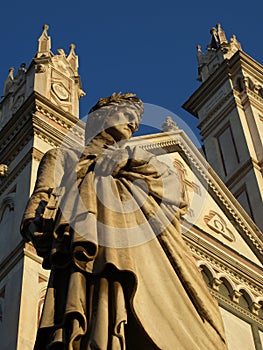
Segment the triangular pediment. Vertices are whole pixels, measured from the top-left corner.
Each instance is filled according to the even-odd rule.
[[[198,150],[182,130],[167,133],[161,133],[150,135],[137,137],[131,142],[138,144],[142,147],[156,154],[159,159],[177,170],[180,176],[186,195],[186,200],[189,204],[189,209],[187,213],[184,217],[184,222],[182,226],[183,233],[189,231],[198,239],[203,242],[207,242],[211,245],[216,246],[218,251],[233,258],[242,258],[262,268],[262,260],[263,242],[261,238],[262,233],[224,184],[215,173]]]

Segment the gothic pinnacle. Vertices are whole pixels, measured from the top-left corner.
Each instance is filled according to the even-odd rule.
[[[44,24],[42,33],[38,40],[39,43],[38,48],[37,57],[50,56],[51,52],[50,53],[51,47],[51,42],[50,35],[49,37],[47,30],[48,32],[49,26],[46,24]]]
[[[217,26],[217,33],[218,39],[220,44],[224,44],[228,43],[228,41],[225,35],[225,33],[223,29],[222,28],[220,23],[218,23]]]

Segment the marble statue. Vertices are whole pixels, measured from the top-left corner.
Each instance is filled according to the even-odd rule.
[[[127,142],[138,128],[143,112],[143,103],[135,94],[115,94],[101,99],[90,111],[86,127],[86,146],[82,152],[64,148],[50,150],[43,157],[39,167],[35,188],[26,208],[21,226],[21,232],[25,240],[32,241],[38,255],[43,258],[43,267],[51,270],[46,296],[34,349],[107,350],[141,349],[184,350],[226,350],[224,331],[217,304],[210,294],[180,233],[180,219],[187,209],[182,188],[178,174],[151,154],[137,146],[131,147]]]

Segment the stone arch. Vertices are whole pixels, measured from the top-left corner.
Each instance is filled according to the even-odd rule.
[[[219,290],[218,290],[220,294],[227,298],[231,299],[231,295],[233,294],[234,288],[232,281],[228,280],[230,279],[223,275],[221,275],[220,277],[219,275],[219,279],[222,283],[219,286]]]
[[[215,277],[215,275],[214,271],[207,263],[199,262],[198,266],[200,270],[204,280],[209,287],[212,287],[213,281]]]
[[[16,194],[13,193],[9,194],[5,197],[4,197],[0,206],[0,224],[2,220],[6,209],[9,209],[9,211],[14,211],[15,204],[14,199],[15,195]]]
[[[258,314],[259,318],[263,319],[263,299],[259,299],[258,301],[257,299],[257,303],[261,306],[260,307],[258,311]]]
[[[258,94],[262,99],[263,97],[263,87],[260,86],[258,90]]]
[[[254,299],[250,293],[242,286],[238,288],[238,290],[241,295],[240,295],[238,303],[239,305],[240,306],[245,309],[251,311],[252,306]]]

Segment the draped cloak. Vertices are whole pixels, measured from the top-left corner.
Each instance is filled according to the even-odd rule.
[[[33,232],[32,241],[39,255],[44,257],[43,266],[52,269],[34,350],[55,349],[86,350],[92,349],[109,350],[139,349],[186,350],[227,350],[221,317],[216,303],[210,294],[189,250],[184,241],[180,232],[180,218],[186,209],[179,177],[176,173],[154,156],[138,147],[119,150],[128,154],[128,162],[117,172],[106,175],[101,172],[98,159],[102,159],[103,154],[87,147],[80,159],[74,150],[51,150],[45,154],[40,164],[35,188],[25,211],[21,229],[24,236],[32,220],[41,215],[50,198],[53,188],[60,187],[60,203],[53,232]],[[118,149],[108,151],[108,156],[103,157],[110,163]]]

